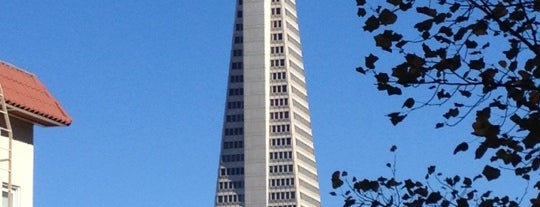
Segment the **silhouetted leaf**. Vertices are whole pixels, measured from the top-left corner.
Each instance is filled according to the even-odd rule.
[[[533,132],[532,132],[528,134],[523,141],[522,141],[526,148],[529,149],[530,149],[539,144],[540,144],[539,134],[537,134]]]
[[[464,186],[467,187],[471,187],[472,183],[472,180],[470,178],[466,177],[465,177],[463,181]]]
[[[435,52],[427,45],[424,43],[423,42],[422,47],[426,58],[436,57],[437,56]]]
[[[461,27],[463,28],[460,28],[456,34],[455,34],[453,38],[454,38],[454,41],[458,41],[462,39],[467,32],[468,32],[469,28],[465,27]]]
[[[449,111],[443,115],[444,118],[449,119],[453,117],[457,117],[459,114],[459,109],[457,108],[451,108],[453,109],[449,109]]]
[[[371,69],[375,69],[375,65],[374,65],[375,63],[379,58],[376,56],[372,54],[369,55],[369,56],[365,58],[365,64],[367,68]]]
[[[366,179],[363,180],[355,183],[354,184],[353,188],[357,190],[357,191],[361,191],[366,192],[374,189],[376,187],[378,191],[378,183],[376,182],[374,183],[377,183],[376,186],[370,181]]]
[[[431,17],[435,17],[437,15],[437,11],[434,9],[428,8],[430,7],[419,7],[415,10],[419,13],[424,14]]]
[[[351,198],[352,197],[347,197],[347,199],[345,201],[344,207],[349,207],[353,206],[356,202],[356,200]]]
[[[452,44],[452,41],[451,40],[440,35],[435,35],[434,38],[438,41],[442,43],[448,44]]]
[[[372,32],[377,29],[378,29],[380,25],[379,23],[379,19],[373,15],[367,19],[363,28],[366,31]]]
[[[418,188],[414,190],[414,193],[422,196],[423,197],[427,197],[429,192],[427,188]]]
[[[475,24],[471,25],[472,33],[478,36],[487,35],[488,25],[486,21],[479,21]]]
[[[387,83],[389,81],[389,77],[388,74],[384,73],[377,73],[379,74],[375,75],[375,79],[376,78],[378,83]]]
[[[344,183],[340,178],[340,173],[339,171],[335,171],[332,175],[332,180],[331,178],[333,190],[334,189],[341,187]]]
[[[396,43],[396,47],[401,48],[409,42],[407,41],[398,41],[400,42]]]
[[[412,108],[414,106],[415,102],[416,101],[412,98],[408,98],[404,103],[402,107]]]
[[[453,32],[452,29],[446,26],[442,26],[441,28],[440,26],[439,33],[440,33],[444,34],[449,37],[453,36]],[[451,42],[451,41],[447,39],[447,40]]]
[[[521,21],[525,19],[525,13],[521,10],[514,10],[510,15],[509,19],[516,21]]]
[[[482,158],[487,151],[488,148],[487,147],[485,144],[482,144],[476,149],[475,154],[475,159],[479,159]]]
[[[496,168],[492,167],[488,165],[486,165],[482,173],[487,180],[490,181],[496,179],[500,176],[500,170]]]
[[[415,24],[414,28],[416,28],[419,32],[428,31],[430,30],[434,22],[432,19],[427,19],[429,20],[426,20],[422,22]]]
[[[358,8],[357,15],[360,17],[364,17],[367,13],[365,9],[363,8]]]
[[[437,94],[438,99],[450,98],[451,96],[451,94],[447,92],[443,89],[441,89]]]
[[[357,6],[361,6],[366,4],[366,0],[356,0],[357,4]]]
[[[401,40],[403,36],[394,32],[390,30],[385,30],[384,32],[380,34],[375,36],[374,38],[377,46],[381,47],[384,50],[390,52],[392,52],[391,48],[392,46],[392,42],[397,42]]]
[[[431,165],[433,166],[428,167],[428,175],[432,175],[435,171],[436,170],[436,166],[435,166]]]
[[[457,206],[462,207],[469,207],[469,205],[467,199],[463,198],[461,198],[456,201],[457,202]]]
[[[508,10],[505,8],[507,7],[500,3],[499,4],[498,3],[494,9],[493,8],[492,14],[494,18],[500,18],[507,15],[508,14]]]
[[[484,68],[485,68],[485,63],[483,58],[482,58],[475,60],[471,60],[469,64],[469,67],[472,69],[480,70]]]
[[[399,7],[402,11],[406,11],[410,9],[410,7],[411,9],[413,4],[410,2],[408,3],[401,3],[399,6]]]
[[[455,2],[450,8],[450,11],[453,13],[457,11],[460,7],[461,5],[459,3]]]
[[[469,91],[465,90],[461,90],[459,91],[462,96],[463,94],[463,96],[468,98],[472,96],[472,93]]]
[[[390,119],[393,125],[396,125],[402,121],[403,121],[406,116],[407,115],[401,115],[400,113],[396,112],[397,113],[393,113],[386,115],[391,118]]]
[[[537,171],[540,167],[540,158],[537,158],[533,159],[533,160],[531,164],[531,168],[535,171]]]
[[[507,105],[502,103],[498,100],[494,100],[493,102],[488,105],[491,107],[496,107],[501,110],[506,110],[508,106]]]
[[[482,46],[482,49],[485,49],[489,47],[490,45],[490,43],[488,42]]]
[[[437,123],[435,127],[436,129],[444,127],[444,123]]]
[[[356,70],[358,72],[364,74],[366,74],[366,71],[361,67],[357,67]]]
[[[477,47],[478,45],[476,41],[466,40],[465,43],[466,47],[470,49],[473,49]]]
[[[397,15],[396,15],[391,11],[387,9],[384,9],[379,16],[379,20],[380,24],[385,25],[389,25],[395,23],[397,19]]]
[[[462,152],[463,150],[463,152],[467,151],[469,147],[467,143],[466,142],[462,142],[462,143],[458,145],[455,149],[453,153],[454,155],[458,153],[458,152]]]
[[[442,196],[439,192],[434,192],[430,193],[425,202],[427,203],[425,204],[435,204],[439,202],[443,197]]]
[[[401,89],[397,87],[395,87],[389,86],[387,89],[388,96],[389,95],[401,95],[402,93]]]
[[[395,6],[399,6],[402,2],[401,0],[387,0],[387,2]]]
[[[510,40],[510,42],[511,48],[508,50],[503,52],[509,61],[515,58],[519,52],[519,42],[516,40]]]

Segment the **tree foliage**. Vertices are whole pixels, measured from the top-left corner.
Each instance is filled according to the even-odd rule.
[[[454,154],[471,149],[475,151],[475,159],[487,158],[494,164],[485,166],[479,178],[473,179],[460,177],[444,181],[447,189],[452,189],[449,194],[427,189],[422,182],[408,180],[399,182],[391,179],[352,181],[352,190],[360,197],[375,193],[370,206],[397,206],[397,197],[376,197],[382,190],[405,189],[406,194],[399,196],[404,206],[441,205],[468,206],[475,202],[483,206],[517,206],[507,198],[492,198],[489,194],[478,196],[471,186],[475,179],[497,180],[502,168],[513,170],[516,176],[536,183],[535,189],[540,191],[540,181],[534,177],[540,168],[540,50],[538,30],[540,23],[536,18],[540,13],[540,0],[440,0],[434,1],[397,0],[375,1],[357,0],[358,15],[363,21],[363,30],[373,37],[373,42],[379,50],[366,55],[362,65],[356,69],[359,73],[375,77],[377,89],[391,96],[402,96],[405,90],[419,91],[430,96],[406,97],[401,110],[387,115],[395,126],[415,111],[432,106],[442,107],[446,109],[434,126],[438,128],[456,126],[471,116],[471,134],[481,140],[472,147],[466,142],[457,145]],[[364,206],[348,194],[345,206]],[[530,204],[540,206],[540,193],[537,198],[530,199]],[[339,181],[344,176],[337,171],[331,181]],[[379,60],[389,56],[384,67],[379,66]],[[468,192],[465,197],[457,187]],[[338,182],[333,182],[335,188],[342,187]]]
[[[344,207],[359,206],[387,207],[398,206],[416,207],[423,206],[439,206],[443,207],[454,206],[462,207],[475,206],[486,207],[497,206],[516,207],[520,206],[519,201],[514,200],[507,196],[492,196],[492,191],[486,191],[480,192],[475,185],[477,180],[484,178],[488,180],[492,180],[497,179],[500,175],[500,169],[488,165],[483,169],[482,173],[474,177],[451,176],[446,177],[441,173],[436,172],[436,166],[429,166],[425,176],[425,180],[420,181],[411,179],[398,180],[395,175],[395,160],[393,164],[387,163],[387,167],[392,168],[393,176],[389,178],[381,177],[374,179],[359,179],[355,177],[349,178],[348,173],[337,171],[332,174],[332,184],[334,188],[346,188],[339,195],[343,197],[345,201]],[[337,192],[331,192],[331,195],[338,196]],[[394,146],[392,151],[396,151]]]

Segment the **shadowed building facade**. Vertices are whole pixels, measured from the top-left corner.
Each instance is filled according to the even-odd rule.
[[[318,180],[311,128],[309,109],[295,0],[236,0],[236,7],[227,92],[215,201],[215,207],[317,207],[321,206]]]

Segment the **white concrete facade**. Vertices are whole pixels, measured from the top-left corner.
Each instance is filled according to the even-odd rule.
[[[33,133],[33,124],[16,118],[11,117],[10,120],[12,128],[14,140],[12,147],[12,183],[14,187],[13,207],[33,207],[33,180],[34,158]],[[8,162],[6,161],[0,163],[0,180],[3,184],[2,191],[7,192],[8,174]],[[8,137],[0,136],[0,159],[8,159]],[[7,207],[6,198],[3,198],[0,204],[3,207]],[[5,192],[2,197],[7,196]]]
[[[216,207],[320,207],[320,195],[314,151],[307,94],[295,0],[236,0],[235,24],[232,41],[231,60],[223,129],[223,133],[215,201]]]

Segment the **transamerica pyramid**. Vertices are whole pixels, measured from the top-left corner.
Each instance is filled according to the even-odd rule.
[[[295,0],[236,0],[236,6],[225,110],[215,201],[215,207],[321,207],[320,195],[311,126],[298,21]]]

